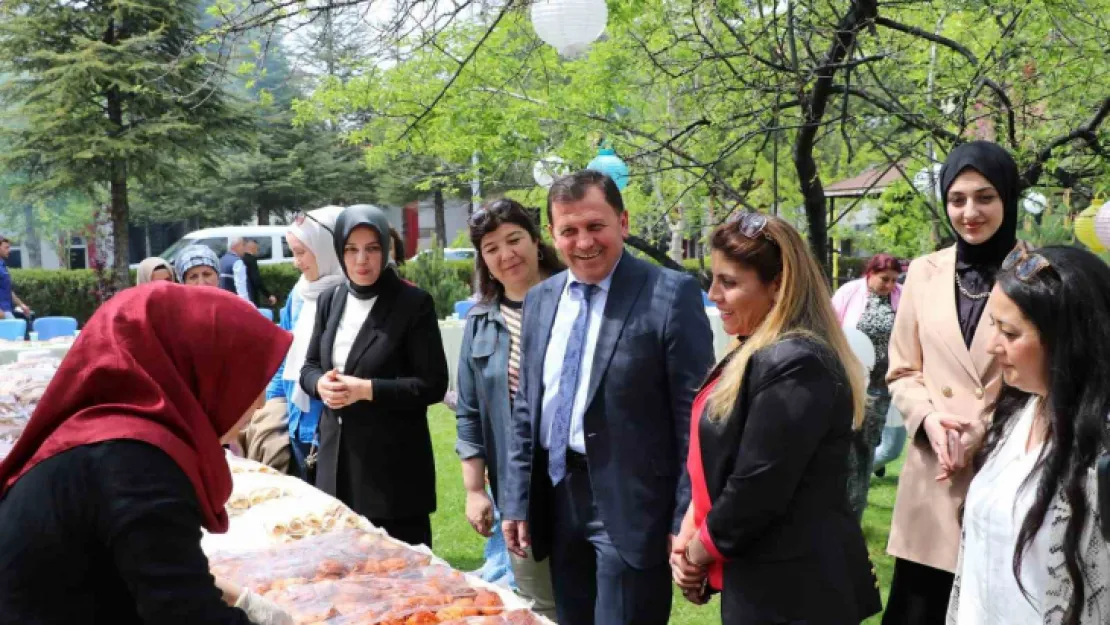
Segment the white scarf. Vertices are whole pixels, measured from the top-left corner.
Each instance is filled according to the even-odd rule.
[[[317,280],[310,282],[302,276],[293,289],[293,297],[301,297],[304,301],[292,330],[293,340],[285,362],[282,379],[296,382],[290,401],[305,413],[309,410],[311,399],[300,386],[299,381],[310,341],[314,330],[318,300],[321,295],[328,293],[345,282],[341,265],[336,255],[331,232],[320,226],[320,223],[334,230],[334,224],[343,207],[331,206],[312,211],[308,214],[317,220],[305,219],[300,225],[291,225],[288,231],[313,252],[316,258],[319,275]]]

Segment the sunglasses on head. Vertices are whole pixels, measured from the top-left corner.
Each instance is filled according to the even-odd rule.
[[[765,231],[766,227],[769,222],[769,218],[764,214],[742,211],[734,214],[725,222],[731,225],[737,225],[741,234],[750,239],[755,239],[762,236],[772,243],[776,243],[774,239]]]
[[[1024,241],[1019,241],[1015,248],[1008,254],[1001,265],[1001,269],[1005,271],[1012,271],[1019,280],[1026,282],[1041,271],[1052,267],[1050,262],[1044,257],[1036,252]]]
[[[474,227],[480,227],[491,215],[503,215],[511,210],[512,204],[507,200],[498,200],[487,206],[474,211],[468,219],[468,225]]]
[[[310,220],[314,222],[334,237],[335,234],[333,230],[312,216],[307,212],[303,211],[299,211],[293,216],[292,224],[298,226],[302,226],[306,219]]]

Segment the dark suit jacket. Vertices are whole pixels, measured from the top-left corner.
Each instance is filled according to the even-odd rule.
[[[345,368],[346,374],[373,381],[373,400],[358,402],[340,410],[323,409],[320,422],[316,486],[344,502],[361,515],[375,519],[400,519],[429,514],[436,508],[434,459],[427,419],[427,407],[443,400],[448,384],[448,370],[433,301],[429,293],[403,282],[390,272],[380,279],[387,280],[353,345]],[[315,326],[300,378],[301,387],[312,397],[318,399],[317,382],[331,367],[336,332],[346,304],[347,288],[342,284],[330,295],[321,295]]]
[[[584,417],[585,442],[595,503],[618,553],[634,568],[648,568],[667,560],[667,534],[677,533],[689,501],[689,479],[685,467],[691,405],[699,384],[713,364],[712,336],[698,285],[692,277],[656,266],[625,253],[615,269],[596,346]],[[535,557],[542,560],[549,553],[552,536],[552,486],[547,473],[547,452],[542,447],[540,433],[544,360],[558,304],[569,274],[562,272],[532,289],[525,300],[522,335],[522,375],[515,403],[509,456],[499,501],[504,519],[529,520]]]
[[[738,399],[728,419],[714,424],[705,414],[699,415],[700,452],[712,508],[705,519],[713,544],[725,559],[721,618],[727,625],[761,625],[774,623],[855,624],[881,609],[878,587],[861,530],[849,507],[846,489],[853,406],[850,387],[840,361],[830,349],[809,338],[788,338],[755,354],[749,362]]]
[[[268,298],[272,293],[265,286],[260,273],[257,258],[251,254],[244,254],[242,258],[247,271],[248,290],[250,299],[257,307],[263,303],[260,300],[264,297]]]

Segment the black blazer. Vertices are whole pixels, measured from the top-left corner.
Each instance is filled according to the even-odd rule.
[[[828,624],[856,624],[881,609],[878,586],[859,524],[849,508],[847,493],[848,459],[853,410],[851,390],[843,368],[834,351],[810,338],[788,338],[755,354],[750,360],[735,407],[726,422],[711,423],[706,412],[699,416],[700,452],[712,507],[705,520],[715,548],[725,557],[722,620],[725,625],[765,625],[781,623]]]
[[[433,300],[427,292],[401,281],[391,270],[380,278],[385,281],[369,316],[354,342],[345,369],[346,374],[373,381],[373,401],[361,401],[336,411],[324,406],[320,421],[316,486],[347,504],[355,511],[371,519],[401,519],[429,514],[436,509],[435,472],[432,446],[427,420],[427,407],[443,400],[448,384],[448,370]],[[303,390],[318,400],[317,382],[331,367],[336,332],[346,304],[347,288],[342,284],[330,295],[321,295],[313,334],[299,381]]]
[[[664,269],[625,253],[615,268],[594,353],[583,422],[591,488],[599,514],[621,558],[637,569],[666,563],[668,534],[677,534],[691,498],[686,463],[691,407],[697,388],[713,363],[712,334],[696,281],[686,274]],[[521,344],[521,382],[514,404],[509,452],[498,502],[503,518],[530,521],[534,557],[542,559],[549,555],[554,538],[553,490],[547,471],[547,453],[541,443],[544,362],[556,313],[569,273],[563,272],[534,287],[525,298]]]

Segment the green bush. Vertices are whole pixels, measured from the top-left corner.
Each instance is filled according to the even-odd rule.
[[[432,295],[436,307],[437,317],[441,319],[450,316],[454,311],[455,302],[466,299],[471,295],[469,276],[472,276],[472,263],[465,261],[445,261],[440,250],[436,250],[432,253],[421,255],[402,266],[400,272],[402,276]],[[464,282],[463,271],[464,265],[471,267]]]
[[[25,303],[33,309],[37,317],[54,316],[75,317],[82,326],[97,308],[96,290],[98,286],[97,275],[91,270],[11,269],[13,292]]]
[[[259,269],[262,279],[268,290],[278,298],[278,302],[274,309],[274,319],[278,321],[278,311],[284,306],[290,292],[302,274],[290,263],[277,263],[265,265],[260,264]]]

